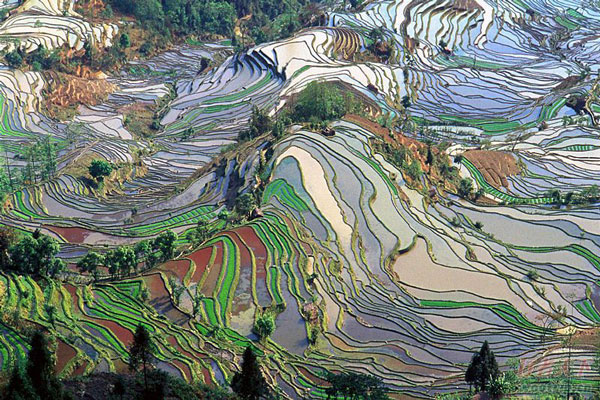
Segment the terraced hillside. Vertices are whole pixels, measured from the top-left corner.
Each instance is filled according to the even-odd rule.
[[[73,267],[60,281],[41,281],[0,272],[0,365],[4,371],[27,353],[22,327],[42,325],[58,336],[58,372],[64,377],[103,371],[126,371],[127,349],[137,325],[145,325],[157,339],[158,367],[188,380],[209,383],[227,382],[236,370],[243,349],[251,343],[260,355],[269,382],[289,398],[326,398],[322,375],[327,371],[355,371],[380,377],[395,397],[422,398],[468,389],[462,378],[473,353],[487,340],[501,365],[520,359],[523,374],[547,376],[568,359],[578,374],[573,387],[588,395],[599,378],[591,366],[596,348],[584,339],[600,321],[600,216],[596,184],[600,184],[599,89],[600,5],[582,0],[374,0],[356,10],[343,9],[328,11],[324,26],[307,27],[285,40],[261,44],[235,54],[227,42],[183,44],[149,59],[135,61],[107,79],[116,89],[99,105],[81,106],[72,121],[58,122],[45,114],[43,91],[50,83],[42,72],[0,69],[0,144],[6,160],[15,171],[26,166],[25,147],[37,139],[48,135],[57,150],[57,171],[53,178],[12,192],[0,216],[2,223],[26,232],[37,229],[61,241],[61,257]],[[98,40],[108,47],[119,26],[92,26],[70,11],[70,2],[26,0],[0,26],[0,46],[82,46],[86,40]],[[312,81],[333,83],[367,104],[363,116],[349,115],[330,124],[335,134],[328,136],[299,125],[288,126],[285,135],[237,142],[256,106],[276,119],[292,106],[299,93]],[[101,252],[149,239],[168,229],[180,234],[176,259],[118,281],[103,275],[95,284],[72,266],[91,249]],[[460,197],[442,181],[424,173],[414,179],[379,151],[381,140],[409,143],[424,160],[428,143],[439,144],[456,162],[460,177],[473,179],[478,199]],[[259,215],[234,225],[226,221],[235,194],[254,192],[262,184]],[[104,191],[90,185],[81,172],[82,162],[99,157],[119,166]],[[161,104],[160,127],[150,138],[135,131],[130,122],[135,109]],[[252,328],[262,313],[274,314],[276,328],[268,340],[259,341]],[[210,238],[194,248],[185,235],[201,222],[212,227]],[[582,344],[566,352],[563,332],[573,332]],[[225,62],[203,69],[202,58]],[[50,319],[46,305],[54,305],[57,313]],[[388,47],[385,58],[378,53],[378,45]]]

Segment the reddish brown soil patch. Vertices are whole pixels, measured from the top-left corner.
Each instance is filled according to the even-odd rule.
[[[234,242],[239,251],[240,255],[240,268],[252,268],[252,264],[250,252],[246,244],[242,242],[241,237],[238,232],[225,232]]]
[[[508,188],[508,181],[506,177],[519,174],[520,170],[513,155],[505,152],[481,150],[472,150],[464,153],[465,157],[474,164],[477,169],[482,173],[486,181],[499,190],[502,186]]]
[[[598,347],[598,340],[600,337],[600,328],[590,328],[592,329],[587,329],[579,331],[575,334],[573,338],[573,342],[575,346],[580,346],[584,347],[591,346]]]
[[[311,382],[315,385],[322,386],[326,385],[326,381],[323,379],[310,372],[310,371],[303,367],[298,367],[298,371],[310,382]]]
[[[418,141],[418,140],[407,137],[400,133],[395,132],[363,117],[352,114],[348,114],[343,118],[358,125],[380,137],[383,141],[397,148],[403,147],[410,151],[411,158],[419,162],[422,171],[429,175],[431,179],[435,180],[439,179],[438,173],[433,168],[430,172],[430,165],[426,163],[427,149],[427,145]],[[416,187],[421,187],[420,181],[413,181],[408,175],[403,174],[406,181]],[[433,146],[431,149],[434,155],[439,155],[439,150]]]
[[[212,377],[210,371],[206,368],[203,367],[202,370],[202,374],[204,379],[204,383],[208,385],[212,384]]]
[[[236,230],[236,232],[252,252],[254,255],[257,268],[256,269],[257,279],[262,279],[266,278],[266,269],[265,269],[267,258],[267,251],[264,245],[260,239],[251,227],[243,227]]]
[[[173,360],[172,363],[179,368],[183,375],[183,379],[187,381],[191,381],[192,375],[191,371],[187,364],[186,364],[179,360]]]
[[[72,373],[71,376],[78,376],[83,375],[87,367],[88,363],[88,362],[84,360]]]
[[[204,248],[194,252],[187,257],[193,261],[196,267],[195,271],[191,279],[192,282],[196,282],[200,281],[209,262],[213,247]]]
[[[202,293],[208,296],[212,296],[217,284],[219,277],[223,264],[223,252],[222,243],[218,241],[213,247],[217,250],[216,256],[214,261],[208,268],[208,275],[202,286]]]
[[[145,276],[144,280],[150,293],[150,305],[155,308],[157,312],[167,317],[172,321],[180,325],[186,323],[189,319],[184,313],[175,308],[171,300],[171,298],[160,275],[156,273],[154,274]]]
[[[69,294],[71,295],[73,310],[73,312],[79,312],[81,311],[79,307],[77,291],[77,288],[74,286],[69,284],[65,284],[64,286]]]
[[[72,347],[66,343],[59,339],[58,342],[56,353],[56,359],[55,372],[58,373],[62,372],[62,371],[71,359],[73,359],[77,354],[76,350]]]
[[[198,356],[191,353],[181,347],[174,336],[170,336],[167,340],[169,344],[170,344],[182,354],[190,358],[191,359],[195,360],[199,359]]]
[[[155,116],[154,112],[156,107],[155,103],[151,102],[144,102],[140,101],[135,103],[129,104],[118,109],[125,117],[125,126],[132,132],[134,132],[139,135],[144,135],[146,136],[151,135],[155,132],[152,127]]]
[[[426,148],[426,145],[414,139],[401,135],[395,134],[388,129],[376,123],[358,115],[352,114],[346,114],[344,119],[356,124],[384,139],[387,143],[394,144],[400,144],[410,149],[415,151],[421,148]]]
[[[190,267],[190,261],[185,259],[182,260],[172,260],[162,265],[160,269],[168,273],[174,273],[182,282]]]
[[[59,235],[63,238],[70,243],[80,244],[84,242],[85,238],[90,235],[92,231],[81,228],[75,227],[61,227],[45,225],[44,224],[43,228],[47,229]]]
[[[101,319],[94,319],[95,322],[103,326],[111,331],[119,340],[127,348],[133,341],[133,336],[132,332],[115,322]]]
[[[117,87],[113,84],[109,83],[102,75],[81,72],[82,77],[55,72],[49,73],[51,85],[47,99],[50,104],[62,107],[67,107],[79,104],[92,105],[98,104],[106,99],[110,93],[114,92]]]

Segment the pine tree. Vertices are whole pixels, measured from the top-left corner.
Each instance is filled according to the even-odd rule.
[[[5,400],[27,400],[39,398],[33,388],[29,379],[25,374],[22,368],[16,365],[13,370],[8,384],[0,395],[0,399]]]
[[[266,382],[263,376],[255,354],[250,346],[248,346],[243,355],[243,359],[241,367],[241,372],[236,373],[233,378],[231,384],[232,390],[243,400],[256,400],[268,394],[269,390]]]
[[[470,385],[474,385],[477,391],[483,391],[488,389],[489,385],[498,378],[499,370],[494,354],[490,349],[487,341],[485,341],[482,346],[479,352],[474,354],[465,375],[465,381]]]
[[[54,361],[49,349],[49,343],[45,335],[40,331],[36,331],[33,335],[31,341],[31,348],[28,354],[26,371],[32,386],[41,399],[59,399],[63,396],[60,384],[54,375]]]
[[[148,330],[142,325],[139,324],[134,335],[134,340],[130,348],[129,354],[130,356],[130,361],[129,366],[132,371],[137,371],[141,364],[144,379],[145,391],[148,391],[148,374],[153,359],[152,350],[152,341]]]

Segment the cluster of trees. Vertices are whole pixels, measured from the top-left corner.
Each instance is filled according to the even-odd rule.
[[[250,140],[268,133],[274,136],[273,137],[278,138],[284,135],[285,130],[285,126],[289,124],[292,120],[285,114],[280,115],[277,119],[270,118],[266,111],[254,106],[252,112],[248,129],[243,131],[238,135],[238,139],[243,142],[244,141]]]
[[[596,184],[591,186],[587,187],[578,192],[573,192],[571,191],[563,194],[557,189],[552,190],[547,193],[547,196],[552,198],[555,205],[580,205],[596,203],[600,201],[600,189]]]
[[[57,162],[56,157],[56,143],[52,143],[48,134],[39,139],[29,146],[25,148],[24,156],[27,161],[26,167],[21,170],[21,182],[28,184],[35,184],[39,181],[44,181],[53,177],[56,171]]]
[[[465,374],[465,381],[469,384],[470,388],[474,387],[476,392],[486,392],[494,399],[500,398],[506,394],[517,390],[518,386],[518,378],[514,369],[511,370],[506,373],[501,373],[493,352],[490,348],[488,342],[485,341],[478,352],[474,353]]]
[[[254,332],[263,340],[270,336],[274,332],[275,328],[275,318],[273,314],[269,312],[264,312],[257,317],[254,324]]]
[[[277,119],[271,118],[264,110],[254,107],[251,116],[248,129],[241,132],[237,138],[241,141],[250,140],[268,133],[272,134],[276,138],[283,136],[286,126],[292,123],[305,123],[313,129],[319,129],[324,127],[330,122],[340,118],[349,113],[362,113],[361,102],[351,93],[341,91],[336,84],[328,82],[312,81],[299,93],[292,106],[278,115]]]
[[[26,160],[25,166],[19,170],[15,170],[7,156],[7,152],[5,150],[5,159],[4,168],[0,169],[0,202],[4,202],[8,194],[11,193],[24,185],[36,184],[48,180],[54,176],[57,167],[56,144],[51,141],[49,136],[44,136],[24,148],[22,154],[18,154],[15,158],[20,158]]]
[[[253,42],[258,43],[289,35],[300,27],[298,15],[304,6],[305,1],[293,0],[283,2],[271,0],[170,0],[166,1],[154,0],[109,0],[109,5],[116,10],[135,17],[143,26],[159,33],[183,36],[193,34],[214,34],[228,37],[232,37],[236,18],[246,16],[251,17],[245,20],[245,28],[249,33]]]
[[[72,72],[72,67],[82,64],[87,65],[96,70],[107,70],[111,69],[117,65],[125,63],[127,60],[127,55],[125,50],[131,46],[131,41],[127,33],[122,33],[114,42],[111,47],[104,49],[100,49],[96,47],[90,42],[86,42],[84,46],[84,52],[82,55],[70,58],[67,65],[62,65],[61,68],[64,72]],[[142,48],[140,48],[140,53],[143,53]]]
[[[167,396],[173,396],[173,385],[168,384],[170,379],[163,374],[155,370],[154,364],[156,360],[154,355],[156,347],[148,330],[143,326],[139,324],[134,335],[134,340],[129,349],[130,360],[129,364],[130,370],[141,374],[143,378],[143,398],[152,399],[161,399]],[[267,398],[271,395],[271,391],[262,373],[260,365],[251,345],[244,350],[240,371],[233,375],[230,385],[234,395],[223,390],[201,387],[195,393],[202,392],[201,398],[224,399],[257,400],[261,398]]]
[[[14,272],[18,274],[24,274],[48,277],[55,277],[65,269],[65,263],[56,257],[60,249],[58,242],[54,239],[46,235],[41,234],[39,229],[35,231],[30,235],[24,235],[19,237],[12,228],[4,227],[0,229],[0,268],[1,270]]]
[[[112,165],[106,161],[101,159],[94,159],[90,164],[88,168],[89,174],[95,179],[98,184],[103,181],[105,177],[109,176],[113,170]]]
[[[413,181],[418,181],[421,177],[423,173],[420,162],[412,157],[409,149],[401,145],[394,146],[386,142],[380,141],[373,142],[374,150],[384,155],[386,160],[405,173]]]
[[[216,231],[214,227],[208,222],[204,220],[200,220],[195,228],[189,231],[186,235],[187,239],[191,242],[193,247],[196,247],[203,243],[211,237]]]
[[[379,60],[384,62],[388,60],[392,54],[393,47],[388,43],[384,34],[383,28],[379,27],[378,28],[374,28],[370,31],[368,36],[370,41],[367,47]]]
[[[176,34],[189,34],[199,32],[204,32],[230,36],[233,30],[236,13],[232,4],[228,2],[204,0],[172,0],[168,1],[150,0],[109,0],[110,5],[115,9],[125,14],[132,15],[144,26],[157,31],[165,33],[170,32]]]
[[[337,399],[341,398],[349,400],[388,400],[387,390],[380,378],[368,375],[350,372],[346,373],[335,374],[328,372],[325,377],[330,386],[325,390],[328,399]]]
[[[23,50],[18,46],[12,51],[5,54],[4,58],[8,65],[13,68],[20,68],[25,64],[30,66],[35,71],[39,71],[52,69],[60,62],[59,50],[49,51],[41,44],[36,50],[28,53]]]
[[[99,276],[99,267],[104,266],[108,268],[108,272],[114,277],[118,275],[126,276],[133,271],[137,271],[140,267],[145,268],[151,268],[159,263],[167,261],[173,258],[175,250],[175,243],[178,235],[169,229],[152,240],[146,240],[138,242],[134,247],[126,246],[120,246],[103,254],[93,251],[88,252],[83,258],[78,261],[77,266],[81,272],[91,274],[97,280]]]
[[[291,117],[294,122],[307,122],[312,125],[317,126],[322,126],[333,120],[338,119],[351,112],[360,112],[360,102],[349,92],[342,92],[335,84],[326,82],[312,81],[299,93],[292,110]]]
[[[185,400],[211,399],[218,400],[232,400],[236,397],[222,388],[209,386],[202,384],[190,384],[154,368],[156,346],[147,329],[140,326],[135,332],[133,342],[129,349],[131,371],[139,374],[132,376],[103,374],[100,383],[109,386],[112,380],[112,391],[109,398],[154,400],[168,398],[175,398]],[[55,358],[50,349],[54,347],[51,338],[41,331],[35,331],[32,336],[30,342],[31,347],[25,363],[15,365],[11,372],[7,383],[4,387],[0,387],[0,400],[69,400],[77,397],[66,384],[55,376]],[[89,380],[79,382],[77,393],[82,385],[90,381],[94,387],[93,376]],[[92,388],[87,396],[93,396],[99,388]],[[263,388],[267,387],[263,377]],[[135,378],[141,376],[141,382]]]

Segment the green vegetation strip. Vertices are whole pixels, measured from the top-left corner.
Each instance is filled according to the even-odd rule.
[[[544,329],[530,322],[517,311],[512,305],[502,304],[481,304],[473,302],[443,301],[441,300],[421,300],[420,304],[422,307],[433,308],[464,308],[468,307],[487,308],[504,320],[516,326],[527,329],[538,331],[544,331]]]
[[[497,189],[488,183],[483,176],[480,171],[476,168],[474,164],[465,157],[463,157],[461,162],[469,171],[479,186],[484,189],[484,191],[501,200],[507,203],[522,204],[531,204],[535,205],[542,204],[549,204],[554,202],[554,199],[550,197],[528,198],[516,197],[502,192]]]
[[[263,196],[263,203],[267,203],[273,196],[278,198],[281,203],[290,207],[300,212],[307,211],[309,208],[305,201],[301,199],[295,191],[293,187],[288,184],[284,179],[277,179],[270,183],[265,189]]]
[[[571,244],[566,246],[560,247],[537,247],[519,246],[513,245],[512,248],[519,250],[541,253],[546,253],[560,251],[568,251],[576,254],[584,258],[591,263],[594,267],[600,271],[600,256],[593,253],[588,249],[580,245],[576,244]]]

